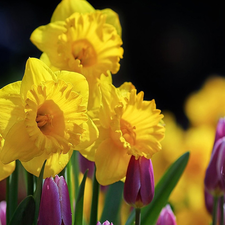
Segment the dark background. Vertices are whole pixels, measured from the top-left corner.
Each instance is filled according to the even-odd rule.
[[[201,1],[183,1],[179,2],[175,1],[139,0],[122,1],[114,0],[105,1],[101,0],[92,0],[88,1],[97,9],[111,8],[119,14],[123,30],[122,34],[124,53],[124,57],[121,61],[121,68],[118,74],[114,76],[114,83],[117,87],[125,81],[132,81],[139,91],[144,90],[146,100],[155,99],[158,108],[164,110],[170,110],[175,113],[178,122],[187,126],[187,121],[183,111],[183,105],[185,100],[189,94],[201,87],[206,78],[212,74],[225,75],[225,65],[224,61],[225,57],[225,9],[224,4],[219,1],[199,2]],[[0,70],[1,78],[0,87],[22,78],[26,60],[30,57],[40,57],[41,53],[29,40],[30,35],[34,29],[41,25],[49,23],[52,13],[60,0],[36,0],[30,1],[24,0],[10,1],[0,0]]]

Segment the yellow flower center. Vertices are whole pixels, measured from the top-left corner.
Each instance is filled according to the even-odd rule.
[[[90,42],[86,40],[77,40],[79,41],[74,41],[72,45],[72,53],[74,57],[74,59],[79,59],[81,64],[85,67],[95,65],[97,56],[95,50]]]
[[[122,119],[120,121],[121,130],[124,138],[131,146],[135,145],[136,139],[136,135],[135,131],[136,127],[134,126],[130,126],[132,125],[128,122]]]

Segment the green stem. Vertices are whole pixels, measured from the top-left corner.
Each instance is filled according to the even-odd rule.
[[[100,186],[97,180],[96,179],[96,173],[93,178],[93,186],[92,199],[91,212],[90,221],[90,225],[95,225],[97,224],[98,208],[98,204],[99,190],[99,186]]]
[[[218,197],[216,196],[214,196],[213,209],[213,216],[212,214],[213,218],[212,225],[216,225],[217,223],[217,210],[218,206],[217,208],[218,204]]]
[[[27,195],[33,195],[34,191],[34,178],[33,174],[32,174],[28,172],[26,172],[27,178]]]
[[[15,210],[17,206],[18,200],[18,169],[19,171],[18,165],[18,161],[16,161],[16,166],[14,171],[7,179],[7,184],[6,199],[7,203],[6,218],[7,225],[9,224],[10,220],[12,217]]]
[[[140,208],[136,208],[135,211],[135,225],[141,225],[141,209]]]
[[[219,202],[220,208],[220,223],[218,224],[223,225],[224,225],[224,208],[223,210],[224,202],[224,198],[223,194],[220,198]]]
[[[78,155],[79,153],[75,150],[74,150],[71,158],[72,164],[73,174],[74,178],[75,192],[75,199],[77,199],[79,188],[79,168]]]

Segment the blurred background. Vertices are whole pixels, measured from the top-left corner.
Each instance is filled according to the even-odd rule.
[[[155,180],[157,181],[171,163],[188,149],[192,154],[185,174],[171,197],[170,201],[173,206],[179,224],[209,224],[210,219],[204,205],[204,188],[203,183],[205,170],[209,161],[213,143],[216,124],[219,117],[225,115],[225,65],[224,61],[225,57],[225,3],[221,1],[206,2],[200,1],[180,1],[132,0],[128,2],[116,0],[89,0],[90,4],[97,9],[111,8],[118,13],[121,21],[124,56],[121,62],[121,69],[113,78],[114,85],[118,86],[125,81],[131,81],[139,91],[144,91],[146,100],[156,99],[157,108],[162,110],[165,115],[166,130],[166,137],[163,143],[163,149],[153,160],[155,171]],[[30,57],[40,57],[41,53],[29,40],[30,35],[34,29],[41,25],[49,23],[53,12],[60,0],[36,0],[28,1],[0,0],[0,69],[1,78],[0,87],[22,78],[26,61]]]

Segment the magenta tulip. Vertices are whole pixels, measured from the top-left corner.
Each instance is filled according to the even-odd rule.
[[[124,198],[126,202],[130,205],[135,207],[136,208],[140,208],[144,206],[149,204],[152,200],[154,196],[154,177],[153,168],[152,164],[151,159],[147,159],[144,157],[140,157],[136,160],[134,156],[131,156],[128,167],[126,175],[126,178],[124,186]]]
[[[6,201],[1,201],[0,204],[0,225],[6,225]]]
[[[98,223],[95,225],[113,225],[113,223],[110,223],[110,222],[106,220],[105,222],[101,224],[100,222],[96,222]]]
[[[214,146],[209,164],[207,168],[204,182],[206,191],[207,191],[214,196],[220,196],[224,194],[225,188],[225,137],[222,137],[216,141]]]
[[[43,186],[41,199],[40,208],[39,212],[38,225],[44,225],[48,224],[61,225],[71,225],[72,223],[72,216],[71,212],[69,195],[68,190],[67,184],[62,176],[60,177],[56,175],[55,180],[52,179],[54,178],[46,178]]]
[[[161,212],[157,221],[157,224],[155,225],[176,225],[176,219],[174,214],[169,204],[167,204],[161,211]]]

